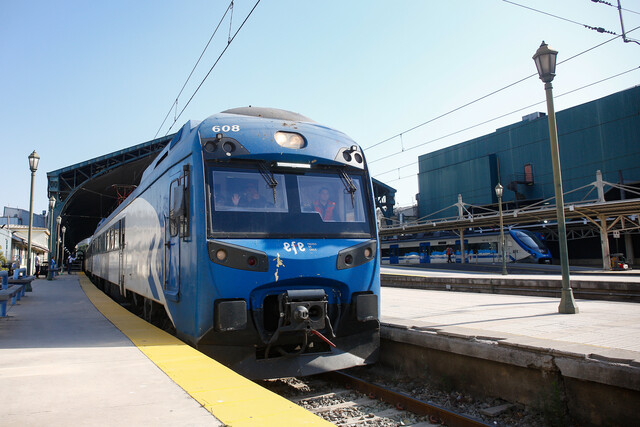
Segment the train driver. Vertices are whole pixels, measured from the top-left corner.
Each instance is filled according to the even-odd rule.
[[[323,221],[333,221],[337,219],[337,213],[335,212],[336,204],[334,201],[330,200],[330,193],[328,187],[321,187],[318,194],[318,199],[313,202],[313,205],[315,212],[319,213]]]

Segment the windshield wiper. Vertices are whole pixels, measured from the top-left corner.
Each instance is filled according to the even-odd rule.
[[[340,178],[347,192],[350,193],[352,202],[352,207],[355,208],[355,197],[354,195],[357,190],[356,186],[354,184],[352,179],[351,178],[344,170],[340,169]]]
[[[271,188],[273,192],[274,206],[276,203],[276,188],[279,182],[275,179],[274,175],[265,164],[262,162],[258,164],[259,171],[262,177],[270,188]]]

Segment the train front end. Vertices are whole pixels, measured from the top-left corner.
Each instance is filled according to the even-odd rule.
[[[212,327],[199,339],[198,347],[245,376],[255,379],[307,375],[372,363],[377,360],[379,345],[379,252],[371,181],[361,149],[346,135],[289,112],[249,108],[229,111],[209,118],[200,126],[207,204],[207,243],[206,260],[210,285],[201,291],[212,308]]]

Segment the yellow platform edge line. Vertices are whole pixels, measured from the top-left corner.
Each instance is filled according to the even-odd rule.
[[[333,424],[280,396],[256,384],[169,334],[139,318],[118,304],[97,288],[82,272],[79,277],[81,287],[93,305],[117,328],[131,340],[134,345],[179,386],[220,421],[229,426],[250,426],[254,425],[267,426],[298,425],[311,426],[329,426]]]

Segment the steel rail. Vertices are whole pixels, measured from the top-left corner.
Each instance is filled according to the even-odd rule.
[[[394,391],[379,385],[373,384],[346,373],[336,371],[325,374],[325,376],[351,387],[356,390],[373,398],[378,398],[387,403],[394,405],[396,408],[412,412],[416,414],[429,416],[430,422],[442,424],[449,427],[490,426],[490,425],[464,415],[453,412],[443,408],[414,398],[403,393]]]

